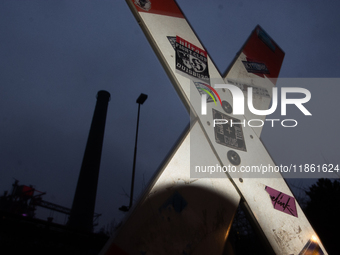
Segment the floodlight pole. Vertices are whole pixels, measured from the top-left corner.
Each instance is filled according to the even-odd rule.
[[[137,104],[138,102],[138,106],[137,123],[136,131],[135,146],[134,151],[133,168],[132,173],[131,188],[130,197],[130,201],[128,209],[130,209],[132,206],[133,199],[134,185],[135,168],[136,164],[137,147],[138,133],[139,123],[140,109],[140,105],[144,103],[146,100],[148,96],[145,94],[141,93],[136,102]]]

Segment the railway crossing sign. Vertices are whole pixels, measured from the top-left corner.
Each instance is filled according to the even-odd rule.
[[[284,52],[260,26],[256,27],[224,75],[220,74],[204,48],[174,0],[126,0],[129,6],[164,68],[183,103],[190,112],[191,122],[157,172],[141,198],[130,210],[122,224],[103,249],[101,254],[222,254],[237,207],[242,202],[269,251],[276,254],[327,254],[321,243],[279,171],[269,171],[276,166],[260,140],[262,125],[246,125],[251,120],[264,121],[267,116],[254,114],[248,107],[244,107],[244,115],[233,113],[233,93],[224,85],[233,85],[245,97],[251,96],[253,108],[260,110],[267,110],[273,97],[274,89],[284,57]],[[243,171],[255,167],[263,171]]]

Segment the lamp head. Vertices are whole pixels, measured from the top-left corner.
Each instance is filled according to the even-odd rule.
[[[141,93],[137,100],[136,99],[136,103],[141,104],[143,104],[146,100],[148,96],[148,95]]]

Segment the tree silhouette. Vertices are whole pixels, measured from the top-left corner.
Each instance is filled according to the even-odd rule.
[[[326,249],[329,254],[338,254],[339,249],[338,247],[340,224],[340,181],[336,180],[332,181],[329,179],[319,179],[316,184],[313,184],[306,193],[310,199],[306,204],[304,210],[306,215],[313,227],[316,232],[320,238]]]

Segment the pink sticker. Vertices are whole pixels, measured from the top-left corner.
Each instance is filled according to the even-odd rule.
[[[292,215],[296,217],[298,217],[297,211],[296,209],[295,198],[279,191],[274,189],[267,186],[266,185],[265,189],[269,194],[273,205],[275,209],[286,213]]]

